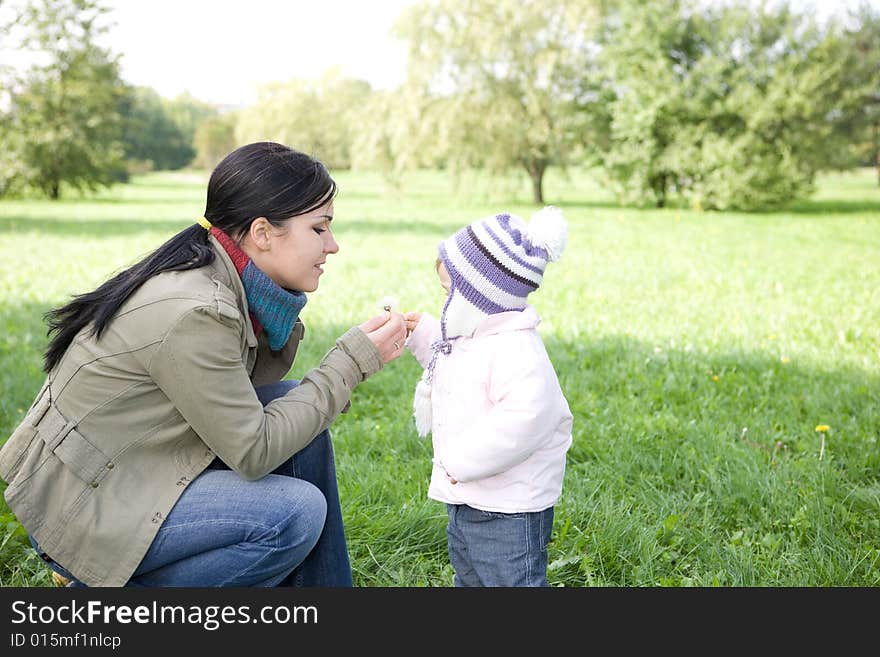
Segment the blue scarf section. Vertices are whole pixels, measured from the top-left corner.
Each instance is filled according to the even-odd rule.
[[[303,292],[286,290],[273,281],[250,260],[241,273],[241,278],[250,310],[266,333],[270,349],[275,352],[281,350],[288,341],[295,323],[307,300],[306,296]]]
[[[304,292],[288,290],[280,286],[258,268],[248,255],[224,232],[215,226],[210,231],[228,254],[240,277],[244,288],[255,333],[258,335],[265,330],[270,349],[274,351],[280,351],[288,341],[294,325],[307,300]]]

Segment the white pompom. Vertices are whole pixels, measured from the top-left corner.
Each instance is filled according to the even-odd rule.
[[[546,206],[533,215],[528,224],[527,233],[530,242],[535,246],[542,248],[548,253],[549,261],[557,261],[561,256],[565,248],[567,240],[567,224],[560,208],[553,206]]]
[[[427,382],[424,376],[419,381],[416,387],[413,404],[414,414],[417,432],[420,437],[426,437],[431,430],[432,420],[431,384]]]

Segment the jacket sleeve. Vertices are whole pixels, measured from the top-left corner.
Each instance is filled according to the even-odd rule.
[[[406,346],[423,368],[427,367],[430,361],[432,355],[431,346],[433,342],[441,337],[440,321],[427,313],[422,313],[421,319],[415,329],[406,340]]]
[[[229,317],[210,307],[201,307],[189,311],[180,318],[167,334],[150,361],[151,376],[192,428],[212,451],[243,478],[253,480],[262,477],[305,446],[343,411],[355,386],[380,369],[383,365],[378,351],[362,331],[355,326],[338,339],[335,347],[326,354],[319,365],[305,374],[300,384],[284,396],[263,407],[256,394],[241,355],[241,318]]]
[[[531,346],[522,344],[515,357],[510,357],[510,350],[493,359],[488,387],[488,395],[492,406],[489,412],[468,425],[466,430],[455,440],[455,446],[443,454],[442,464],[449,476],[460,482],[474,481],[499,474],[524,461],[553,437],[561,422],[572,416],[551,363],[544,350],[537,351]]]

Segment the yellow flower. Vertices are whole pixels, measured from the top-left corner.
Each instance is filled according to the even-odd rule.
[[[717,375],[713,375],[712,378],[713,381],[717,382],[719,380],[719,376]]]
[[[816,426],[815,431],[818,432],[826,433],[830,430],[830,426],[825,424],[820,424]]]
[[[782,356],[781,358],[781,362],[784,364],[788,364],[790,362],[790,358],[786,356]]]

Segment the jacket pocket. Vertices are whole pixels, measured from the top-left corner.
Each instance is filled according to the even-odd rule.
[[[54,450],[54,454],[75,474],[93,487],[97,487],[101,479],[113,466],[111,459],[83,436],[72,428]]]
[[[30,450],[35,438],[38,433],[37,427],[48,409],[50,404],[50,396],[48,392],[48,386],[44,386],[37,398],[22,421],[0,449],[0,477],[9,484],[15,479],[27,454]]]
[[[20,468],[20,477],[27,478],[31,476],[44,465],[50,453],[59,459],[63,465],[84,482],[95,487],[99,481],[113,465],[111,459],[76,430],[77,421],[69,420],[54,404],[50,404],[41,421],[36,428],[38,437],[42,444],[39,451],[36,447],[30,451],[42,453],[42,457],[36,460],[28,460],[27,465]]]

